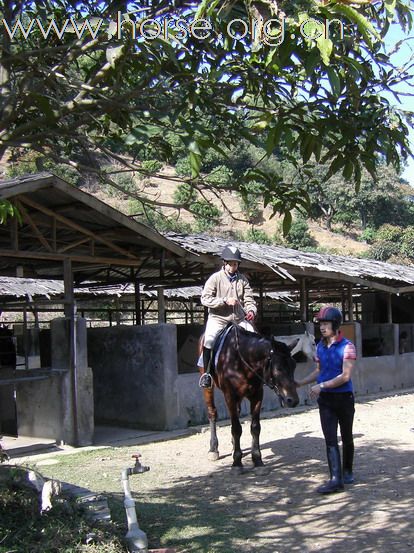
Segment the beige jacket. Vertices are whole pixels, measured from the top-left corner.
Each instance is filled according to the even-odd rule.
[[[237,278],[231,283],[223,268],[209,277],[204,286],[201,297],[201,302],[203,306],[208,307],[210,317],[218,318],[224,320],[238,322],[244,320],[245,314],[249,311],[253,311],[256,316],[257,308],[251,287],[246,277],[240,273],[237,273]],[[233,307],[226,304],[225,300],[231,297],[237,298],[241,302]]]

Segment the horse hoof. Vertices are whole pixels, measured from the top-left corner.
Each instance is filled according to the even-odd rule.
[[[243,466],[237,466],[233,465],[231,468],[231,472],[234,474],[238,475],[243,473]]]
[[[215,451],[212,451],[208,452],[208,460],[213,461],[217,461],[219,458],[219,453],[218,451],[214,452]]]

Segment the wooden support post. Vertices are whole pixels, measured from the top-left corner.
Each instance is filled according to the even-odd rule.
[[[140,289],[139,278],[137,274],[136,274],[134,278],[135,304],[135,325],[141,325],[142,323],[141,302]]]
[[[64,309],[65,317],[69,319],[69,337],[70,343],[69,347],[70,357],[69,362],[71,385],[72,409],[73,439],[73,445],[76,446],[79,444],[78,421],[78,385],[77,362],[77,349],[76,322],[75,318],[76,314],[76,308],[74,298],[74,290],[72,261],[69,257],[64,260],[64,284],[65,302]]]
[[[190,305],[189,303],[190,309],[190,323],[193,324],[194,322],[194,304],[192,300],[190,300]]]
[[[348,307],[349,317],[349,321],[352,322],[354,321],[354,315],[353,310],[354,312],[353,295],[352,296],[353,289],[352,284],[349,284],[348,287]]]
[[[343,319],[345,322],[345,318],[347,307],[346,302],[345,291],[343,288],[341,291],[341,307]]]
[[[308,297],[306,284],[306,280],[307,279],[303,278],[300,283],[301,288],[300,289],[300,316],[301,322],[307,322],[308,314]]]
[[[158,323],[165,323],[166,311],[165,306],[165,302],[164,291],[163,287],[159,287],[157,290],[158,308]]]
[[[258,319],[260,322],[261,324],[263,321],[263,313],[264,309],[263,304],[263,284],[264,283],[260,282],[259,291],[259,311],[258,315],[259,315]]]
[[[393,322],[392,311],[392,296],[390,293],[386,295],[387,301],[387,321],[388,323],[392,323]]]
[[[25,306],[23,312],[23,340],[24,348],[25,366],[25,370],[29,369],[28,349],[29,347],[28,323],[27,312],[27,306]]]

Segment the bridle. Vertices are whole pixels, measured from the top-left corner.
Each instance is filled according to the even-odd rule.
[[[270,383],[263,378],[253,367],[251,367],[242,354],[240,350],[239,333],[238,325],[234,324],[235,329],[236,343],[236,350],[241,360],[248,369],[258,378],[262,381],[262,383],[277,394],[280,399],[282,396],[278,387],[277,384],[273,383],[272,379],[270,379]],[[269,355],[266,361],[266,365],[264,369],[264,374],[270,372],[270,368],[272,356],[274,352],[273,349],[270,349]]]

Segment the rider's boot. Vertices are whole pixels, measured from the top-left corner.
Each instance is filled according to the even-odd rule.
[[[338,445],[335,446],[327,446],[327,453],[328,461],[330,472],[331,477],[329,481],[322,485],[317,488],[316,492],[323,494],[327,494],[336,492],[344,490],[344,485],[342,475],[342,471],[340,455],[339,449]]]
[[[343,443],[343,478],[344,484],[350,484],[354,483],[353,467],[354,451],[354,442],[347,444]]]
[[[201,376],[199,382],[199,387],[204,388],[212,388],[213,382],[210,372],[211,349],[204,347],[203,350],[203,364],[205,372]]]

